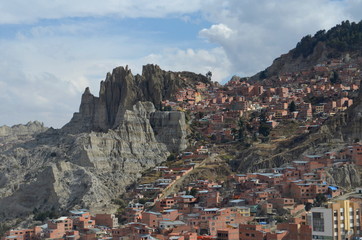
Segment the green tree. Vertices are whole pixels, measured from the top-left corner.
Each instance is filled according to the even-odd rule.
[[[176,158],[175,154],[171,153],[167,158],[167,161],[172,161],[176,160]]]
[[[34,220],[38,221],[42,221],[42,222],[49,218],[50,219],[56,218],[59,217],[59,213],[57,211],[53,210],[49,211],[41,212],[37,212],[34,216]]]
[[[113,199],[113,202],[118,205],[119,205],[120,208],[124,208],[128,205],[127,204],[123,199],[117,198],[118,199]]]
[[[269,135],[271,131],[271,126],[265,123],[262,123],[259,128],[259,133],[263,135],[265,137],[269,136]]]
[[[189,194],[195,197],[198,192],[199,191],[195,188],[193,188],[191,189]]]
[[[318,194],[317,194],[315,199],[314,204],[316,207],[320,207],[323,203],[327,201],[327,199],[324,194],[320,193]]]
[[[259,79],[262,80],[267,78],[267,72],[268,71],[264,70],[260,72]]]
[[[202,112],[197,112],[196,117],[198,119],[202,119],[203,118],[205,114]]]
[[[340,80],[338,72],[334,71],[333,72],[333,73],[331,77],[330,76],[330,81],[332,84],[336,84],[341,83],[341,80]]]
[[[245,140],[245,133],[246,125],[243,119],[240,118],[238,122],[238,126],[239,128],[237,132],[237,140],[241,142],[244,142]]]
[[[291,113],[292,112],[296,111],[296,105],[294,101],[293,101],[288,105],[288,109]]]
[[[266,111],[262,111],[260,115],[259,116],[260,125],[259,128],[259,133],[263,135],[265,137],[269,136],[270,133],[272,128],[271,128],[270,124],[267,123],[267,120]]]
[[[310,211],[313,206],[313,204],[309,202],[308,201],[305,205],[305,211]]]
[[[288,222],[288,220],[286,216],[276,216],[275,219],[277,223],[283,223]]]
[[[259,121],[262,123],[267,122],[268,118],[267,120],[267,114],[266,110],[262,110],[260,114],[259,115]]]
[[[325,45],[336,50],[332,53],[333,55],[338,54],[338,50],[340,52],[348,50],[359,50],[362,43],[362,20],[358,23],[346,21],[341,22],[343,23],[337,25],[326,32],[325,30],[321,30],[316,33],[313,37],[310,35],[303,37],[296,47],[293,51],[293,57],[296,58],[300,56],[306,57],[313,53],[316,46],[321,42],[325,43]]]
[[[209,70],[206,74],[206,77],[209,79],[207,80],[211,80],[212,74],[211,70],[210,72]]]
[[[166,106],[164,106],[163,110],[166,111],[172,111],[172,107],[168,105]]]
[[[4,223],[0,223],[0,237],[2,237],[5,233],[6,231],[10,230],[10,226],[9,226]]]

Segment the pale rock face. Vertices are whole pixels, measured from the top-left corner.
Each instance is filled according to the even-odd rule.
[[[353,142],[356,140],[362,140],[362,88],[359,89],[358,97],[354,99],[354,104],[345,111],[338,113],[333,117],[327,120],[325,125],[321,127],[321,134],[328,135],[328,140],[338,140],[344,142]]]
[[[181,151],[187,147],[187,142],[186,138],[182,137],[187,135],[185,120],[185,115],[181,112],[153,112],[151,115],[151,124],[155,132],[157,140],[166,144],[169,151],[172,152],[177,152]]]
[[[32,121],[34,122],[28,122],[27,124],[23,125],[21,124],[10,127],[6,126],[0,126],[0,141],[4,141],[15,140],[19,138],[26,137],[31,137],[32,135],[40,133],[46,131],[47,129],[44,125],[44,124],[37,121]]]
[[[113,70],[112,74],[107,74],[106,80],[101,83],[99,97],[93,96],[87,87],[82,97],[79,112],[74,114],[72,120],[61,129],[47,129],[41,124],[37,122],[11,128],[7,127],[0,127],[0,222],[16,218],[28,216],[36,208],[40,213],[53,208],[65,211],[75,207],[87,208],[94,212],[115,210],[110,201],[125,192],[126,187],[135,182],[141,177],[143,171],[163,162],[169,156],[170,152],[181,151],[186,148],[186,127],[185,116],[183,112],[160,112],[156,110],[163,99],[169,99],[181,88],[190,86],[195,82],[208,80],[203,76],[187,72],[176,73],[163,71],[157,65],[148,65],[143,68],[142,76],[138,75],[134,76],[128,68],[119,67]],[[19,135],[25,135],[30,137],[18,142]],[[6,140],[10,136],[15,136],[15,141],[10,142]]]
[[[4,218],[20,217],[30,213],[35,208],[40,210],[52,207],[65,209],[76,206],[99,210],[108,210],[111,206],[109,204],[111,200],[125,191],[126,186],[137,180],[141,175],[142,171],[158,164],[165,160],[170,153],[166,145],[156,138],[149,119],[156,110],[151,102],[139,102],[130,110],[126,110],[123,119],[117,128],[106,133],[102,132],[95,132],[72,135],[55,132],[46,133],[37,140],[37,144],[33,147],[34,142],[28,142],[14,148],[9,152],[0,154],[0,216]],[[178,124],[184,124],[182,117],[175,119]],[[178,135],[181,139],[185,138],[182,132]],[[172,140],[173,147],[177,144],[177,140]],[[171,123],[172,127],[177,125]]]
[[[361,179],[360,175],[358,171],[354,165],[344,165],[341,167],[333,167],[329,169],[328,173],[329,177],[328,182],[329,182],[338,186],[346,187],[347,188],[356,187],[360,186],[361,182]]]
[[[110,201],[125,192],[126,187],[139,179],[144,171],[166,160],[171,151],[181,151],[186,148],[186,126],[184,113],[178,112],[157,112],[154,103],[164,98],[165,94],[171,94],[170,86],[164,83],[162,79],[172,81],[174,73],[164,72],[156,66],[148,66],[144,70],[148,77],[133,76],[128,69],[118,68],[113,71],[101,85],[100,97],[94,97],[87,88],[83,95],[79,113],[75,113],[73,119],[60,130],[52,129],[44,130],[42,125],[39,131],[33,128],[27,132],[37,132],[26,141],[9,143],[0,141],[0,222],[10,219],[28,216],[35,208],[41,212],[53,208],[65,211],[74,207],[81,207],[96,211],[113,211],[115,206]],[[9,130],[0,130],[1,136],[10,135]],[[160,85],[168,89],[151,90]],[[179,83],[175,80],[173,89]],[[136,87],[148,85],[145,89]],[[151,93],[146,96],[144,92]],[[137,99],[146,100],[142,102]]]

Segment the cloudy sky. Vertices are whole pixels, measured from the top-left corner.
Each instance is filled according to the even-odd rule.
[[[72,113],[78,111],[81,93],[89,85],[93,94],[98,95],[99,83],[114,67],[128,65],[134,73],[140,73],[142,65],[149,63],[159,64],[162,69],[175,71],[184,70],[200,73],[212,72],[214,81],[224,82],[233,75],[250,76],[270,65],[275,58],[293,48],[302,37],[322,29],[328,29],[344,20],[360,22],[362,9],[362,0],[174,0],[51,0],[1,0],[0,8],[0,125],[11,125],[36,120],[44,122],[46,126],[60,127],[70,120]]]

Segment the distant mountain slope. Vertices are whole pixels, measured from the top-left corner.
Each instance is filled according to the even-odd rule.
[[[346,111],[337,113],[336,115],[328,119],[319,129],[308,134],[302,134],[278,145],[275,148],[266,150],[261,148],[253,147],[240,152],[238,156],[231,162],[232,167],[238,171],[245,172],[252,172],[264,168],[272,168],[279,167],[286,163],[296,160],[301,159],[302,155],[309,154],[322,154],[331,150],[340,148],[348,143],[358,140],[362,140],[362,89],[360,89],[358,98],[355,99],[355,103]],[[340,186],[349,187],[353,187],[360,186],[362,182],[361,168],[351,164],[350,166],[338,167],[332,167],[329,171],[331,181]]]
[[[329,118],[319,129],[312,133],[300,135],[272,149],[265,150],[252,147],[240,152],[236,159],[231,162],[232,167],[238,171],[247,171],[251,172],[263,168],[267,168],[278,167],[284,164],[300,158],[304,154],[319,154],[355,141],[362,140],[362,89],[360,86],[358,97],[354,98],[354,104],[344,112],[339,112],[334,116]],[[301,40],[294,49],[274,60],[272,65],[249,79],[253,83],[275,78],[284,73],[288,73],[292,72],[297,73],[305,70],[309,70],[318,64],[322,64],[332,59],[344,59],[348,58],[358,60],[357,68],[361,70],[362,44],[362,21],[358,23],[352,23],[345,21],[338,25],[327,31],[323,30],[319,31],[313,36],[308,35]],[[340,168],[331,168],[329,173],[334,182],[339,185],[348,187],[353,186],[360,186],[362,179],[359,172],[362,168],[351,165],[351,166]]]
[[[358,23],[345,21],[327,31],[321,30],[314,34],[314,36],[308,35],[302,38],[300,42],[298,42],[295,48],[275,59],[271,66],[260,72],[251,78],[251,80],[260,80],[287,72],[294,72],[309,68],[324,61],[327,61],[332,58],[338,58],[344,56],[347,52],[353,57],[362,56],[362,20]]]

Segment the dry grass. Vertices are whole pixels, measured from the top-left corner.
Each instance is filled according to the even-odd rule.
[[[290,138],[298,134],[300,123],[293,121],[282,121],[277,127],[272,130],[271,135],[274,140],[280,140],[282,141],[288,138]]]
[[[140,184],[147,184],[152,183],[154,182],[162,176],[162,173],[157,171],[153,171],[149,173],[141,178]]]

